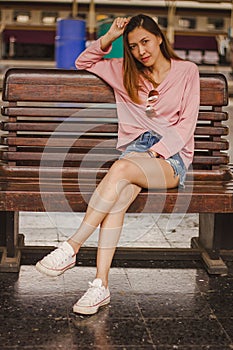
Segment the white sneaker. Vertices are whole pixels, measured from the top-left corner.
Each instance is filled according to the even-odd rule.
[[[76,262],[76,255],[72,247],[68,242],[64,242],[61,246],[57,248],[41,260],[37,262],[36,267],[37,270],[49,276],[54,277],[58,276],[65,272],[66,270],[71,268],[75,266]]]
[[[73,312],[82,314],[86,314],[88,315],[96,313],[98,311],[99,307],[103,306],[109,303],[110,301],[110,294],[109,289],[104,287],[102,284],[102,280],[98,278],[96,278],[93,282],[89,282],[89,287],[86,293],[74,304],[73,308]]]

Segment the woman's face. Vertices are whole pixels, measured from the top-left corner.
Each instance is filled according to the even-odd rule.
[[[135,59],[142,63],[145,67],[149,67],[153,66],[156,62],[159,56],[162,55],[160,48],[160,45],[162,41],[162,38],[151,33],[141,27],[137,27],[132,31],[128,34],[128,38],[129,46],[131,52]]]

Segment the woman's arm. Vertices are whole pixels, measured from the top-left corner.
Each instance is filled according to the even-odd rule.
[[[109,48],[115,40],[123,34],[125,27],[129,21],[129,18],[123,17],[125,18],[117,17],[113,22],[107,33],[101,37],[101,49],[104,51],[108,51]]]
[[[91,70],[92,67],[102,59],[105,54],[111,51],[112,44],[116,39],[122,35],[125,27],[129,20],[128,18],[123,18],[117,17],[113,22],[107,33],[95,41],[82,52],[76,59],[75,64],[77,69],[87,69]],[[105,67],[102,67],[102,71],[103,69]]]

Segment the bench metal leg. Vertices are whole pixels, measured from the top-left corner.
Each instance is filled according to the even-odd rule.
[[[18,234],[19,230],[19,212],[0,212],[0,223],[1,221],[0,230],[0,249],[1,255],[0,268],[0,272],[18,272],[20,268],[20,264],[21,254],[19,246],[23,244],[22,240],[24,240],[22,236]]]
[[[210,274],[227,274],[227,267],[221,257],[221,250],[225,249],[229,250],[233,250],[233,213],[227,213],[223,214],[221,213],[208,213],[204,214],[199,214],[199,238],[193,238],[191,243],[192,247],[199,248],[202,252],[202,257],[203,261],[206,266],[207,270]]]

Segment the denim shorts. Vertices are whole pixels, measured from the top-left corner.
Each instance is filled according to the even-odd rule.
[[[127,147],[122,153],[119,158],[121,159],[122,158],[127,154],[131,152],[145,152],[149,149],[161,139],[161,135],[158,134],[152,131],[147,131],[142,134],[136,139],[130,143]],[[184,185],[186,174],[186,168],[182,159],[179,154],[180,153],[176,153],[176,154],[165,160],[166,161],[171,165],[174,171],[174,176],[179,176],[179,187],[184,187]]]

